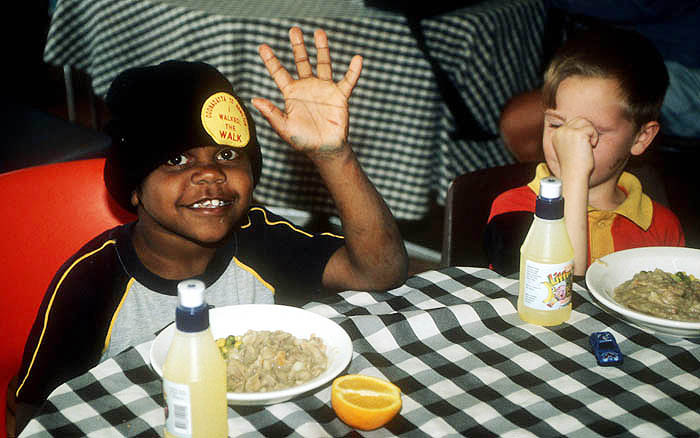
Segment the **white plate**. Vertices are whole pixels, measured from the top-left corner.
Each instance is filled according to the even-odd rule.
[[[700,250],[689,248],[665,247],[646,247],[615,252],[602,258],[591,265],[588,269],[585,276],[587,287],[595,299],[610,313],[625,320],[633,325],[651,332],[660,334],[683,337],[700,337],[700,322],[693,322],[677,321],[648,315],[628,308],[616,302],[612,296],[614,289],[622,283],[630,279],[641,270],[650,271],[658,268],[668,272],[683,271],[700,279]]]
[[[210,326],[215,339],[233,335],[242,335],[248,330],[283,330],[300,339],[305,339],[314,334],[322,339],[327,348],[328,366],[325,372],[310,381],[295,387],[276,391],[256,393],[238,393],[228,392],[227,397],[230,405],[268,405],[283,402],[326,384],[346,368],[351,359],[353,348],[349,336],[339,325],[327,318],[312,312],[291,306],[260,304],[248,304],[219,307],[210,310]],[[162,377],[162,370],[175,328],[174,322],[158,335],[151,346],[150,355],[151,366],[158,375]]]

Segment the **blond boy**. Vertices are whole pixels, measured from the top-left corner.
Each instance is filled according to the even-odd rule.
[[[575,252],[575,275],[583,275],[591,262],[612,252],[640,246],[684,246],[685,240],[679,221],[672,212],[643,193],[639,180],[624,170],[631,155],[640,155],[648,148],[660,128],[658,118],[668,84],[668,75],[661,56],[651,43],[636,33],[619,28],[585,33],[567,42],[555,56],[546,72],[543,90],[544,123],[543,148],[546,162],[538,165],[535,179],[527,185],[503,193],[493,203],[485,238],[485,244],[492,267],[502,273],[516,272],[518,252],[531,218],[540,178],[551,175],[562,179],[567,229]]]

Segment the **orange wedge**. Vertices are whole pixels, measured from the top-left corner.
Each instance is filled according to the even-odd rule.
[[[362,430],[371,430],[379,428],[391,420],[400,410],[402,405],[400,389],[395,385],[385,380],[370,376],[354,374],[337,377],[333,382],[331,390],[331,404],[337,416],[348,425],[354,428]]]

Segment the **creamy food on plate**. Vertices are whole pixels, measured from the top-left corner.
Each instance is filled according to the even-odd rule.
[[[308,339],[299,339],[284,331],[259,331],[249,330],[243,335],[217,339],[217,344],[227,363],[227,391],[232,392],[269,392],[300,385],[318,376],[326,370],[328,361],[323,340],[313,335]]]
[[[623,283],[613,291],[613,299],[633,310],[654,316],[674,320],[700,322],[700,280],[681,271],[675,273],[671,273],[658,269],[651,271],[642,271],[634,275],[632,279]]]

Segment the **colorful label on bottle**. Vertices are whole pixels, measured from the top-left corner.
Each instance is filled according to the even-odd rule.
[[[538,310],[558,310],[571,303],[573,279],[573,259],[567,262],[558,264],[545,264],[532,261],[526,259],[525,266],[525,271],[523,295],[523,303],[530,308]]]
[[[178,438],[192,438],[192,425],[190,387],[185,384],[175,383],[163,378],[163,392],[166,404],[165,411],[165,422],[166,436],[170,436]]]

